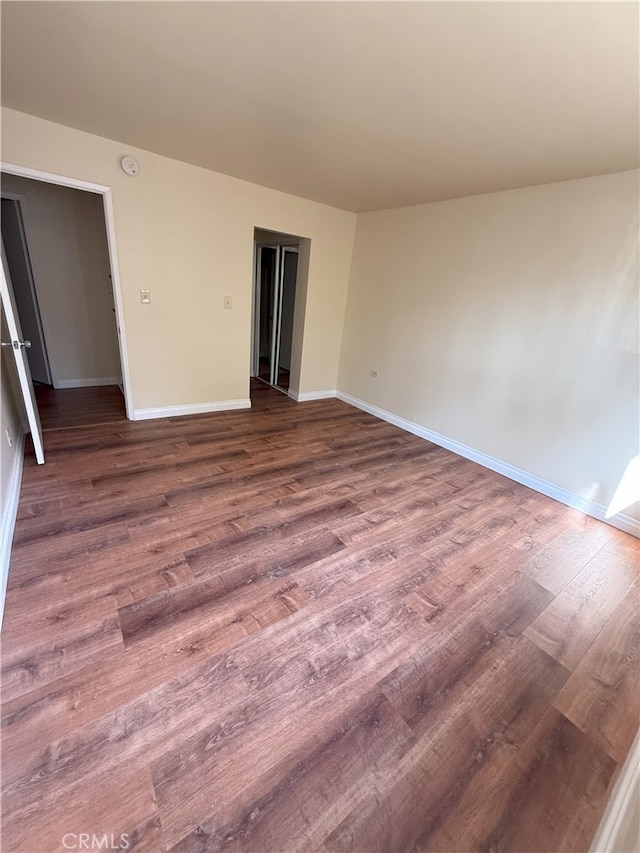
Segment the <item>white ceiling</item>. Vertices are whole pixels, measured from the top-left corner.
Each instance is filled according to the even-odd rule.
[[[297,195],[356,211],[394,207],[634,168],[638,165],[638,3],[332,2],[2,2],[2,99],[5,106]]]

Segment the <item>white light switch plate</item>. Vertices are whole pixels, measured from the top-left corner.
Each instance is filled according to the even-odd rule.
[[[140,292],[140,297],[141,303],[146,304],[150,303],[150,290],[145,290],[141,289]]]

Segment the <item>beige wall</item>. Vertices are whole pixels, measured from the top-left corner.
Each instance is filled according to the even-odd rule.
[[[340,390],[578,494],[607,505],[629,459],[638,453],[638,172],[628,172],[407,208],[359,215],[339,377]],[[370,377],[371,368],[381,371],[377,380]]]
[[[111,186],[112,190],[134,407],[138,409],[248,398],[250,358],[253,236],[255,226],[311,238],[311,249],[299,391],[306,392],[336,388],[336,383],[355,226],[355,215],[94,136],[10,110],[2,110],[2,161]],[[125,152],[138,158],[141,172],[135,179],[124,175],[118,163]],[[151,289],[151,305],[140,304],[140,289]],[[233,298],[233,310],[223,310],[223,296]]]
[[[109,280],[110,269],[104,218],[102,197],[95,194],[9,175],[2,175],[2,190],[20,195],[41,316],[54,385],[74,381],[112,378],[118,380],[121,374],[115,318]]]

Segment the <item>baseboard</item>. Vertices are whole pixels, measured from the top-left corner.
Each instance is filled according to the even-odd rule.
[[[134,409],[133,414],[134,421],[151,419],[175,417],[190,415],[251,408],[251,403],[250,399],[234,399],[206,403],[192,404],[174,406],[139,409]]]
[[[590,853],[629,853],[639,849],[640,831],[639,803],[640,799],[640,732],[638,732],[615,785],[610,799],[590,849]]]
[[[640,522],[632,517],[623,513],[604,519],[607,507],[603,504],[587,499],[558,485],[554,484],[440,434],[337,390],[336,395],[340,400],[453,452],[564,504],[637,537],[640,537]]]
[[[62,389],[88,387],[108,386],[113,385],[122,386],[122,376],[115,377],[102,377],[94,378],[72,379],[56,380],[53,384],[54,389]]]
[[[7,495],[4,503],[1,524],[0,568],[1,576],[0,601],[0,629],[2,625],[12,543],[19,503],[24,457],[24,450],[25,436],[23,432],[16,440],[16,452]]]
[[[303,402],[333,398],[335,398],[337,393],[335,390],[328,390],[309,392],[297,392],[290,388],[287,395],[297,402]]]

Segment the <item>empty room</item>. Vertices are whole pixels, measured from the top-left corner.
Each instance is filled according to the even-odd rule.
[[[639,6],[636,2],[79,2],[9,2],[1,3],[2,370],[0,411],[1,729],[1,850],[12,853],[98,850],[273,853],[534,853],[636,853],[640,848],[640,727]]]

